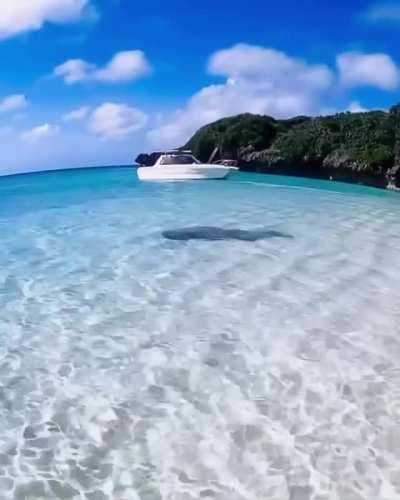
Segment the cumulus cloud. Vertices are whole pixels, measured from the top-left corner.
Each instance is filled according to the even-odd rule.
[[[88,115],[89,111],[89,107],[87,106],[83,106],[81,107],[73,110],[67,113],[62,116],[63,121],[67,122],[74,121],[79,121],[85,119]]]
[[[100,81],[109,82],[118,82],[129,81],[149,74],[151,70],[150,66],[143,52],[139,50],[134,50],[130,51],[123,51],[116,54],[106,66],[102,69],[95,71],[94,78]]]
[[[146,114],[136,108],[123,104],[108,102],[104,103],[94,110],[89,119],[89,131],[103,139],[109,140],[118,139],[128,136],[142,129],[146,126],[148,118]]]
[[[398,87],[400,80],[400,74],[399,69],[394,62],[391,57],[386,54],[380,53],[366,54],[358,52],[348,52],[342,54],[337,57],[337,65],[339,70],[341,84],[346,87],[370,86],[386,90],[393,90]]]
[[[60,23],[65,23],[77,20],[82,17],[85,9],[89,4],[89,0],[2,0],[0,3],[0,39],[5,39],[27,31],[38,30],[42,27],[45,22]]]
[[[178,110],[158,126],[149,132],[148,137],[151,144],[156,147],[173,147],[185,142],[196,129],[205,124],[216,120],[222,117],[245,112],[267,114],[283,118],[301,114],[317,114],[321,108],[320,101],[322,94],[331,88],[334,78],[332,71],[326,65],[315,65],[289,56],[284,53],[273,49],[243,44],[239,44],[230,48],[216,52],[210,59],[207,70],[213,75],[225,77],[225,83],[205,87],[194,95],[183,109]]]
[[[48,123],[43,124],[26,131],[22,134],[22,138],[26,141],[31,143],[35,143],[40,141],[51,136],[56,135],[59,131],[59,127]]]
[[[290,57],[284,53],[273,49],[243,44],[238,44],[230,48],[216,52],[209,61],[208,68],[211,74],[227,77],[235,81],[236,79],[261,84],[263,88],[273,89],[283,86],[291,91],[295,88],[302,90],[323,89],[331,84],[333,76],[329,68],[324,65],[310,65],[301,60]]]
[[[92,81],[113,83],[126,82],[138,79],[145,76],[149,75],[151,71],[151,67],[144,53],[140,50],[131,50],[129,51],[122,51],[115,54],[109,62],[103,67],[99,67],[84,60],[80,59],[71,59],[56,67],[54,71],[55,76],[62,77],[67,84],[75,84],[81,82],[88,82]]]
[[[0,112],[4,113],[5,112],[16,111],[24,108],[28,105],[25,95],[19,94],[14,94],[4,98],[4,99],[0,101]]]
[[[375,3],[369,6],[362,16],[365,21],[372,23],[400,23],[400,4],[397,2],[381,2],[379,3]]]
[[[347,111],[351,112],[352,113],[361,113],[369,111],[368,109],[364,107],[357,101],[352,101],[349,105],[347,109]]]
[[[68,84],[72,84],[77,83],[83,81],[89,80],[89,76],[94,72],[95,68],[94,66],[81,59],[71,59],[60,65],[56,67],[54,71],[54,75],[64,78],[64,81]]]

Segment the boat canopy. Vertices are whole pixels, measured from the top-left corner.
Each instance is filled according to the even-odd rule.
[[[199,162],[192,154],[186,153],[175,153],[171,154],[167,153],[169,154],[161,155],[158,165],[185,165],[198,164]]]
[[[173,150],[163,151],[158,151],[148,154],[140,154],[136,157],[135,162],[136,164],[146,166],[154,166],[159,159],[162,155],[192,155],[192,151],[188,150],[182,150],[177,149]]]

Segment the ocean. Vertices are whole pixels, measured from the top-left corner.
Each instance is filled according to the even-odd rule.
[[[397,500],[400,496],[400,198],[397,193],[331,182],[237,173],[228,180],[173,183],[140,183],[133,168],[101,168],[0,177],[0,499],[71,498],[93,500],[196,500]]]

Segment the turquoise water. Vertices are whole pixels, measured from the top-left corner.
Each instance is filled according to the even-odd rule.
[[[0,499],[44,498],[174,500],[205,498],[223,500],[394,500],[400,497],[400,223],[398,194],[345,184],[238,173],[225,182],[138,183],[134,169],[114,168],[23,175],[0,179]],[[256,232],[265,235],[256,241],[191,239],[187,241],[164,239],[163,232],[190,228],[205,239],[207,226]]]

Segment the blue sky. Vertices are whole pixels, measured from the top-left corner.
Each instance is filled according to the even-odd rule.
[[[240,3],[229,0],[192,2],[180,0],[136,2],[132,0],[3,0],[0,4],[0,59],[2,66],[0,82],[0,141],[2,153],[0,173],[94,165],[130,163],[136,153],[162,147],[180,146],[200,126],[221,117],[247,111],[285,117],[301,114],[324,114],[347,110],[385,109],[400,100],[400,1],[350,1],[282,0],[278,2],[255,0]]]

